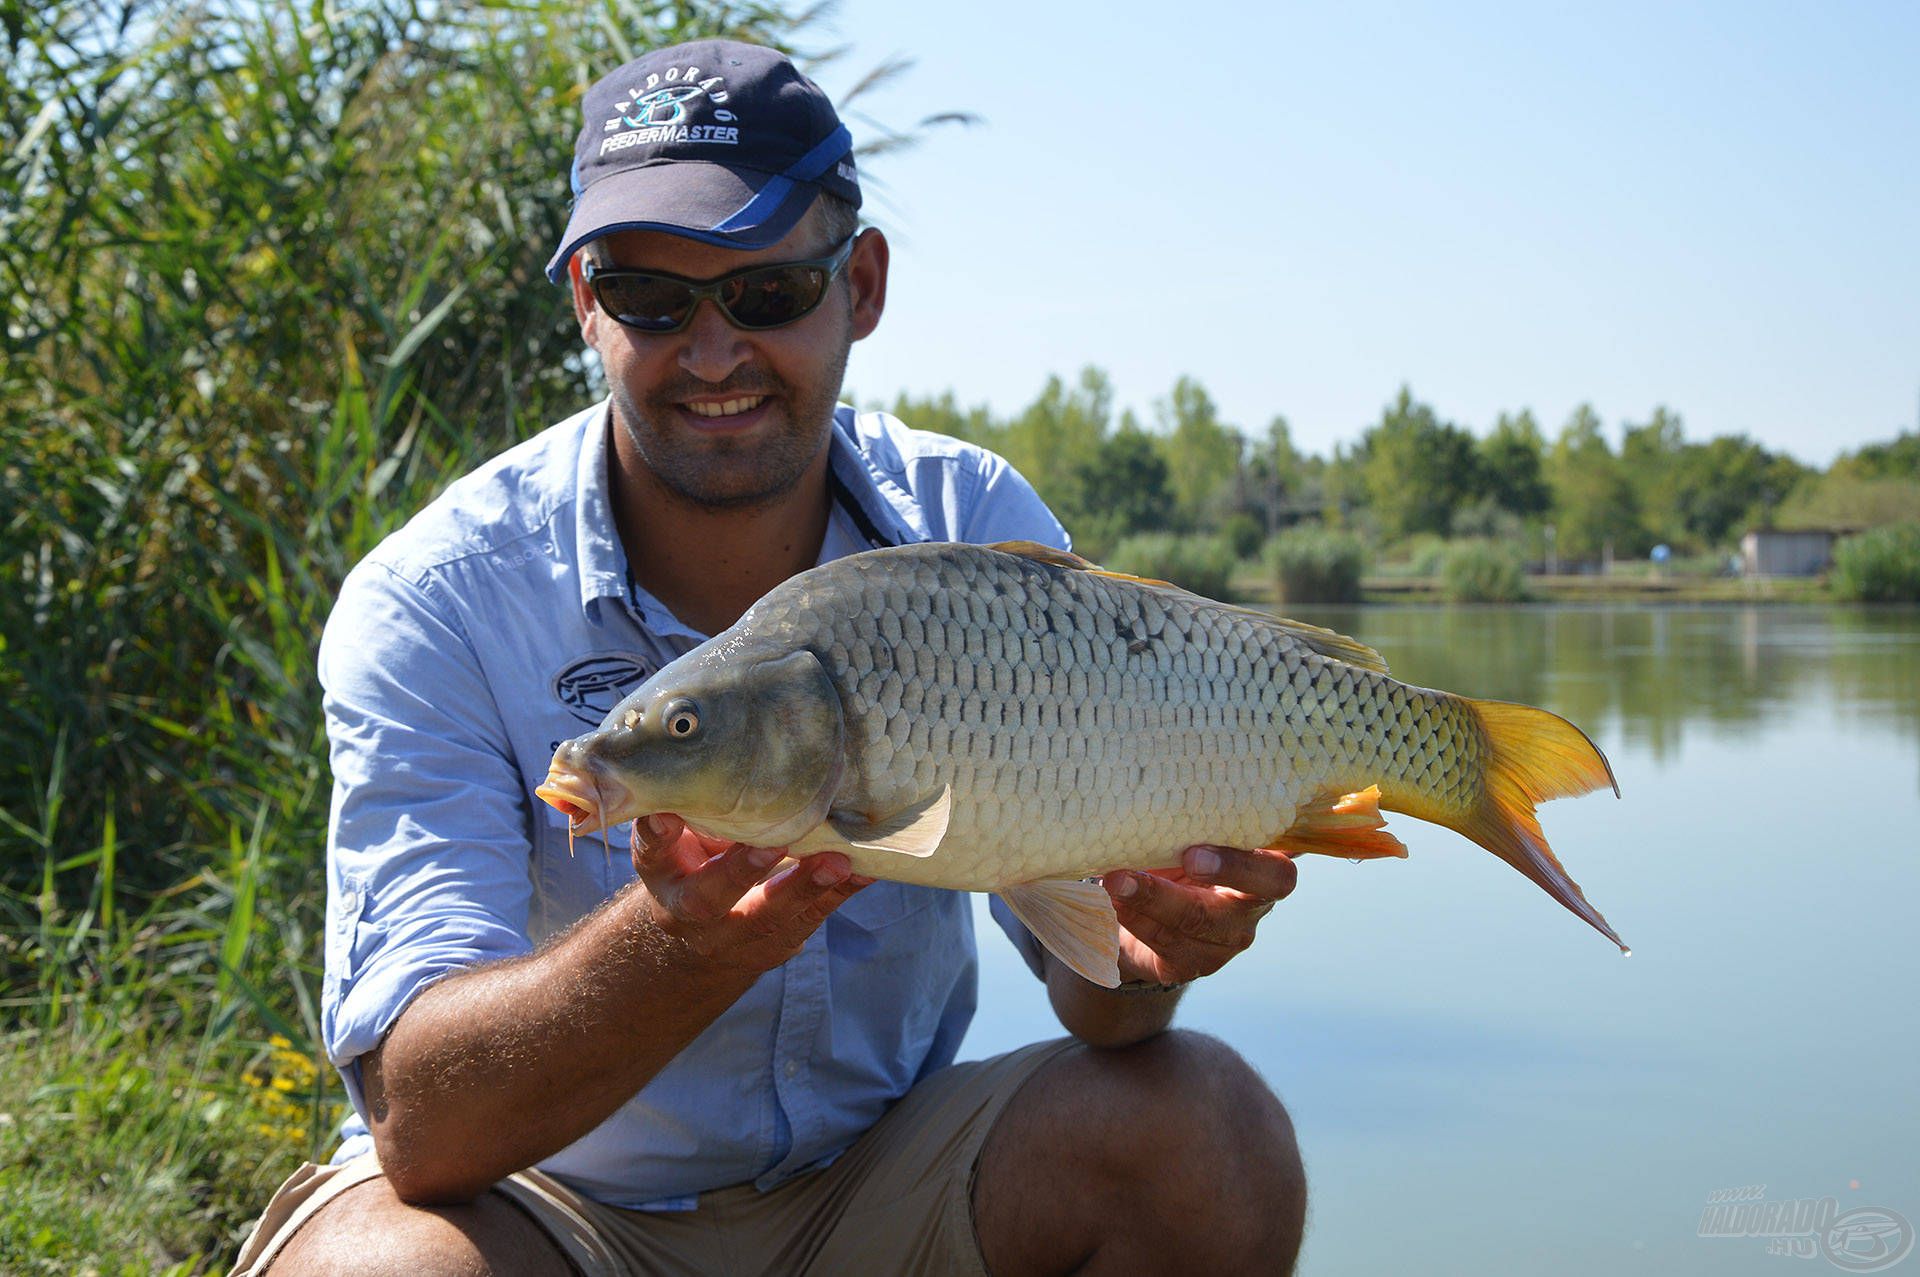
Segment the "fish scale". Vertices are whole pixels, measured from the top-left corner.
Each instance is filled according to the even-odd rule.
[[[710,837],[847,854],[858,873],[927,886],[1000,891],[1047,945],[1088,977],[1113,982],[1113,908],[1098,889],[1072,890],[1079,879],[1116,869],[1170,867],[1193,843],[1370,857],[1406,854],[1400,841],[1380,831],[1382,808],[1445,824],[1497,853],[1618,944],[1618,939],[1553,856],[1533,814],[1535,803],[1612,783],[1607,762],[1577,728],[1546,711],[1409,686],[1392,678],[1376,652],[1338,634],[1103,570],[1062,552],[1024,542],[999,548],[936,543],[858,553],[795,576],[754,604],[735,626],[661,670],[614,708],[599,730],[560,746],[541,796],[572,814],[576,830],[670,810]],[[1085,938],[1086,910],[1105,908],[1105,958],[1089,954]]]
[[[1378,713],[1356,713],[1366,679],[1384,696],[1392,680],[1345,669],[1299,649],[1283,630],[1261,630],[1230,611],[1189,608],[1177,613],[1125,581],[954,547],[911,547],[928,571],[912,574],[904,610],[927,617],[923,641],[934,650],[959,654],[946,694],[920,703],[943,760],[931,773],[956,796],[947,836],[971,854],[893,865],[885,852],[854,852],[857,870],[934,886],[975,887],[988,880],[1090,875],[1144,855],[1152,864],[1171,864],[1194,841],[1240,846],[1269,845],[1290,825],[1300,800],[1327,789],[1355,788],[1406,774],[1384,751],[1368,752],[1352,729],[1381,730]],[[888,631],[874,622],[883,593],[855,575],[848,581],[799,579],[754,607],[755,617],[785,611],[766,631],[817,652],[834,682],[853,732],[842,802],[863,812],[890,812],[925,800],[927,770],[916,766],[930,745],[877,749],[886,725],[911,699],[899,665],[872,657]],[[1290,679],[1254,678],[1255,669],[1283,668],[1298,661],[1331,696],[1302,698]],[[1156,805],[1135,778],[1144,768],[1149,791],[1183,790],[1189,802]],[[1027,599],[1026,608],[1008,607],[1002,631],[988,599]],[[1049,687],[1043,695],[1018,692],[1039,670]],[[1150,647],[1134,653],[1122,631],[1148,637]],[[1298,748],[1302,740],[1337,741],[1337,750]],[[1108,727],[1090,713],[1092,701],[1109,706]],[[1381,744],[1406,750],[1413,744],[1387,734]]]

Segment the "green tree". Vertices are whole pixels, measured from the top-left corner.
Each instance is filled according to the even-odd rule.
[[[1658,405],[1646,423],[1625,425],[1620,455],[1620,467],[1634,493],[1635,501],[1648,541],[1674,542],[1683,538],[1685,524],[1680,509],[1679,478],[1687,448],[1681,417]]]
[[[1920,522],[1920,481],[1891,478],[1864,479],[1831,473],[1804,477],[1774,513],[1775,526],[1786,528],[1867,529],[1891,524]]]
[[[1326,462],[1321,472],[1322,522],[1329,529],[1350,529],[1362,527],[1372,521],[1365,475],[1365,452],[1360,448],[1336,443],[1330,460]]]
[[[1107,431],[1112,409],[1111,383],[1103,371],[1088,365],[1070,390],[1058,375],[1050,377],[1037,398],[1010,423],[1003,437],[1003,455],[1027,478],[1070,529],[1088,512],[1087,497],[1081,482],[1082,469],[1096,457]]]
[[[1704,444],[1685,447],[1674,466],[1671,484],[1679,529],[1696,546],[1713,547],[1725,544],[1749,522],[1768,523],[1772,512],[1809,472],[1790,457],[1772,452],[1743,436],[1719,436]]]
[[[1078,470],[1077,485],[1087,505],[1068,527],[1082,553],[1097,560],[1120,541],[1135,534],[1165,530],[1172,524],[1174,512],[1167,462],[1156,442],[1128,414],[1121,425]]]
[[[1310,460],[1299,453],[1292,440],[1289,422],[1284,416],[1276,415],[1270,421],[1265,438],[1251,450],[1245,470],[1245,482],[1249,508],[1256,512],[1267,534],[1272,535],[1302,514],[1318,507],[1317,495],[1310,490],[1313,476]]]
[[[1163,431],[1162,444],[1167,461],[1170,486],[1183,522],[1190,526],[1205,524],[1216,511],[1219,499],[1228,493],[1237,476],[1245,441],[1233,427],[1220,422],[1215,404],[1198,381],[1184,375],[1177,380],[1168,397],[1156,403],[1156,414]]]
[[[1643,539],[1634,492],[1621,466],[1604,437],[1601,421],[1590,405],[1582,404],[1572,412],[1553,448],[1548,461],[1548,477],[1554,493],[1558,551],[1566,557],[1595,557],[1610,544],[1620,553],[1637,553]]]
[[[1920,481],[1920,432],[1903,432],[1890,442],[1867,445],[1838,457],[1829,473],[1841,478],[1866,480],[1893,479]]]
[[[1546,513],[1552,506],[1552,492],[1544,473],[1544,441],[1531,411],[1523,408],[1517,415],[1500,414],[1494,429],[1479,445],[1481,467],[1486,493],[1498,507],[1524,518]]]
[[[1454,511],[1477,496],[1486,485],[1474,439],[1467,431],[1438,419],[1429,406],[1413,400],[1410,389],[1403,385],[1395,401],[1385,409],[1380,422],[1369,430],[1361,441],[1365,490],[1382,535],[1394,540],[1425,531],[1444,536],[1450,531]]]

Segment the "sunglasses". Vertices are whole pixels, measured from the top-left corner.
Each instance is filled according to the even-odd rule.
[[[849,259],[857,235],[844,240],[834,252],[823,258],[750,267],[703,282],[664,273],[624,268],[601,268],[590,262],[584,266],[583,277],[604,313],[622,326],[653,334],[674,333],[686,327],[701,300],[711,299],[732,325],[744,330],[768,330],[796,322],[816,309],[825,297],[829,283]]]

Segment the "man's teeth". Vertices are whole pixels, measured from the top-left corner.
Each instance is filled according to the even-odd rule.
[[[766,395],[747,398],[732,399],[718,403],[708,402],[690,402],[684,406],[695,415],[710,418],[736,415],[753,410],[765,402]]]

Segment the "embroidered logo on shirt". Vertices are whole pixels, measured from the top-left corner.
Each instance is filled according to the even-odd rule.
[[[653,667],[627,653],[598,653],[576,661],[564,668],[553,680],[553,689],[558,699],[579,721],[597,727],[624,696],[642,684],[654,671]]]

